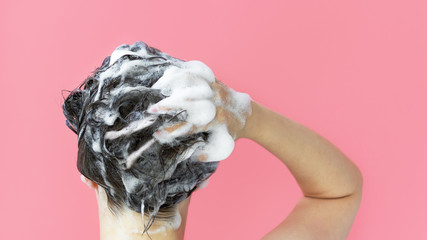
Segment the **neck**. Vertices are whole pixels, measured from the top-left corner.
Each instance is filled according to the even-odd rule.
[[[100,240],[150,240],[160,240],[164,239],[173,240],[181,240],[184,236],[188,205],[191,199],[189,198],[178,204],[176,217],[170,222],[155,220],[147,233],[142,234],[144,228],[144,224],[142,215],[125,207],[122,209],[118,215],[114,215],[107,207],[107,199],[106,194],[103,188],[99,187],[96,192],[99,210],[100,230]],[[144,217],[146,223],[148,219],[147,214]]]

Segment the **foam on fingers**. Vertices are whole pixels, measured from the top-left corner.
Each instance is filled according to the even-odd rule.
[[[225,159],[230,155],[234,148],[234,139],[229,133],[227,127],[224,123],[215,122],[211,123],[214,119],[217,113],[217,107],[227,110],[233,114],[233,117],[239,120],[242,127],[247,117],[251,113],[250,104],[250,98],[248,94],[240,93],[228,88],[224,85],[221,93],[217,93],[209,86],[217,81],[212,71],[203,63],[199,61],[184,62],[181,66],[172,66],[167,69],[164,74],[152,87],[160,90],[167,97],[148,109],[148,112],[160,114],[172,114],[184,110],[186,111],[186,124],[171,132],[161,130],[155,133],[154,137],[161,142],[172,142],[174,138],[182,135],[188,133],[191,128],[200,129],[209,124],[210,135],[207,143],[194,151],[194,155],[202,161],[209,162],[220,161]],[[214,94],[225,94],[227,95],[219,97]]]
[[[192,128],[193,124],[185,122],[179,125],[179,127],[172,131],[170,131],[166,130],[166,127],[161,128],[154,133],[153,136],[158,142],[162,144],[171,143],[178,137],[183,136],[189,133]]]
[[[215,105],[210,100],[204,99],[193,101],[189,101],[172,95],[172,96],[164,99],[157,103],[152,109],[147,111],[152,113],[154,108],[158,114],[170,114],[172,115],[182,110],[186,110],[186,121],[197,126],[206,125],[214,119],[216,113],[216,109]],[[166,109],[168,110],[161,110]]]
[[[195,157],[204,156],[204,157],[199,159],[204,159],[204,162],[211,162],[220,161],[225,159],[230,156],[234,148],[235,142],[231,135],[228,133],[226,125],[220,124],[211,129],[212,133],[208,140],[207,144],[198,149],[194,154]]]

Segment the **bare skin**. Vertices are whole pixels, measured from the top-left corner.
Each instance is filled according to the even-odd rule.
[[[215,98],[220,98],[225,107],[217,106],[217,114],[214,120],[204,127],[191,129],[187,134],[201,131],[211,124],[226,123],[229,133],[236,140],[242,138],[250,139],[256,142],[274,155],[287,166],[295,178],[304,196],[299,201],[287,218],[269,233],[264,236],[263,240],[285,240],[289,239],[308,240],[314,239],[343,240],[347,238],[361,202],[363,181],[361,173],[355,164],[343,153],[329,141],[310,129],[263,106],[255,101],[251,101],[251,114],[246,114],[246,122],[243,126],[235,114],[226,110],[225,106],[231,96],[229,88],[221,82],[217,81],[210,86],[215,92]],[[107,232],[115,230],[102,226],[113,221],[114,216],[105,213],[106,206],[101,191],[97,191],[98,200],[100,208],[101,240],[106,240]],[[185,222],[189,201],[185,201],[180,206],[182,213],[182,228],[170,231],[168,236],[150,236],[154,239],[183,239],[185,227]],[[141,219],[141,214],[126,212],[128,218]],[[163,130],[172,131],[177,129],[182,125],[178,124]],[[150,239],[135,236],[125,239]],[[165,110],[177,111],[177,109],[160,109]],[[156,226],[162,226],[162,222],[159,222]],[[203,155],[198,159],[203,162]]]
[[[299,201],[287,218],[263,238],[263,240],[288,239],[310,240],[314,239],[343,240],[347,238],[361,202],[363,179],[360,171],[354,163],[329,141],[308,128],[277,113],[255,102],[252,102],[253,114],[248,120],[245,128],[239,133],[238,137],[251,139],[258,143],[272,153],[288,167],[298,183],[304,195]]]
[[[157,220],[153,224],[148,231],[149,237],[147,233],[142,234],[144,227],[142,220],[142,216],[140,213],[124,208],[121,211],[119,216],[114,215],[109,209],[107,205],[107,198],[104,189],[83,176],[81,176],[83,181],[87,183],[90,188],[94,189],[97,197],[100,226],[100,240],[149,240],[150,238],[154,240],[179,240],[184,238],[188,208],[191,197],[178,204],[177,208],[181,218],[181,222],[178,228],[173,227],[173,224]],[[147,214],[144,219],[148,219]]]

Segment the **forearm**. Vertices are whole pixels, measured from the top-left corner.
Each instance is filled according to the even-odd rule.
[[[361,191],[362,183],[362,177],[360,172],[356,165],[337,148],[327,140],[318,134],[306,127],[271,110],[255,102],[252,102],[252,114],[247,120],[245,128],[239,133],[239,137],[248,138],[258,143],[277,157],[286,165],[294,176],[300,187],[304,195],[308,197],[325,198],[337,198],[347,196]]]

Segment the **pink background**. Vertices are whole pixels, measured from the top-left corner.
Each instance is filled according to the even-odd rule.
[[[0,239],[100,239],[95,193],[81,182],[76,167],[77,138],[63,123],[61,89],[75,89],[119,44],[141,40],[174,56],[188,60],[198,59],[210,66],[218,78],[235,90],[248,93],[260,103],[314,130],[334,143],[358,165],[364,176],[364,194],[361,206],[348,239],[427,239],[427,113],[427,4],[424,0],[283,1],[230,1],[226,0],[204,1],[89,1],[25,1],[1,0],[0,5],[0,51],[2,162],[0,170],[1,195],[0,206]],[[220,164],[208,187],[193,195],[185,239],[259,239],[284,219],[302,195],[294,179],[285,166],[270,153],[249,140],[238,140],[232,156]]]

